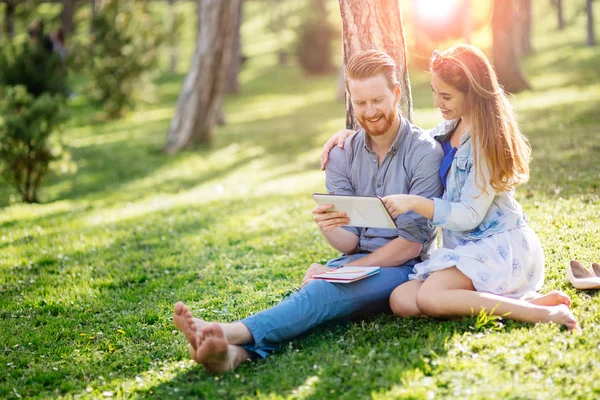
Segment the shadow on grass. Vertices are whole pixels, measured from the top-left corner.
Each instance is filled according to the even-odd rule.
[[[79,147],[70,149],[75,162],[79,164],[79,171],[72,177],[48,176],[41,193],[47,202],[91,198],[101,198],[103,194],[121,193],[119,197],[134,201],[147,195],[147,191],[131,188],[131,184],[190,157],[206,158],[236,142],[242,148],[257,146],[264,149],[263,157],[269,160],[267,165],[275,167],[295,160],[298,155],[316,147],[320,141],[315,133],[322,132],[321,126],[328,110],[340,106],[326,98],[318,98],[313,101],[266,119],[253,117],[246,121],[217,128],[215,143],[209,148],[198,148],[172,156],[164,154],[161,149],[166,136],[169,118],[113,129],[97,129],[93,136],[101,142],[92,146]],[[149,190],[158,190],[165,193],[172,193],[199,185],[208,180],[227,175],[232,169],[241,169],[259,157],[249,157],[237,161],[229,168],[221,169],[218,165],[206,174],[176,178],[169,178],[168,182],[157,180]],[[301,90],[307,91],[305,85],[312,85],[317,89],[319,85],[329,84],[326,77],[319,80],[293,79],[294,71],[285,71],[290,77],[291,85],[281,85],[274,94],[291,94]],[[249,83],[248,89],[254,97],[255,86],[268,85],[270,77],[276,69],[265,71],[258,81]],[[243,93],[239,97],[231,98],[228,107],[234,108],[243,107],[245,97]],[[102,137],[128,131],[135,132],[103,144]],[[8,206],[8,192],[0,201],[0,206]],[[318,169],[318,157],[315,156],[314,169]],[[174,76],[164,81],[176,80]],[[304,164],[298,171],[305,170]]]
[[[201,230],[215,224],[220,211],[224,206],[233,215],[244,213],[249,205],[236,201],[217,201],[203,206],[200,218],[191,210],[182,207],[114,224],[113,230],[126,233],[109,245],[82,251],[75,251],[58,258],[56,254],[42,255],[28,243],[36,259],[30,267],[24,266],[12,270],[11,277],[15,281],[3,283],[2,305],[14,304],[1,312],[3,337],[8,338],[6,355],[14,368],[5,371],[11,380],[26,388],[22,395],[59,393],[64,394],[85,390],[99,364],[111,371],[111,379],[130,379],[154,367],[153,361],[182,359],[186,350],[173,340],[170,318],[172,306],[176,300],[190,301],[190,296],[217,296],[225,292],[230,300],[234,291],[225,276],[240,276],[247,288],[244,293],[238,291],[232,298],[241,298],[254,286],[264,289],[263,282],[290,279],[282,270],[279,274],[271,274],[272,262],[261,263],[259,259],[271,257],[275,250],[265,251],[258,246],[258,253],[264,255],[253,261],[248,253],[254,246],[243,242],[252,238],[244,230],[217,238],[206,232],[189,248],[189,239],[198,236]],[[222,265],[227,258],[243,263],[260,262],[262,267],[242,269],[237,265]],[[264,229],[261,235],[266,240],[270,237],[281,237],[288,228]],[[280,300],[281,293],[273,298],[271,293],[262,293],[270,304]],[[93,235],[87,228],[71,232],[75,238],[80,234]],[[261,203],[254,206],[266,210],[274,205]],[[173,215],[179,216],[171,223],[161,223]],[[48,239],[54,242],[59,233],[52,233]],[[127,338],[118,333],[119,328],[127,332]],[[219,307],[219,301],[212,301],[211,307]],[[26,350],[18,346],[28,342]],[[225,300],[222,306],[227,307],[229,300]],[[8,396],[5,387],[0,392]],[[282,199],[273,199],[278,205]],[[168,243],[161,238],[169,236]],[[29,327],[23,331],[22,323]]]
[[[177,395],[185,397],[196,396],[203,398],[262,398],[298,396],[304,398],[360,398],[368,393],[387,391],[398,385],[404,373],[417,369],[424,371],[431,370],[430,361],[444,357],[453,338],[474,330],[475,318],[466,318],[460,321],[444,321],[429,319],[400,319],[385,314],[362,316],[326,323],[284,345],[281,350],[264,360],[242,364],[235,372],[225,373],[216,380],[199,367],[177,375],[174,379],[142,392],[144,397],[162,398]],[[522,327],[523,324],[509,323],[500,334],[509,334],[512,329]],[[387,366],[382,369],[371,368],[372,363]]]

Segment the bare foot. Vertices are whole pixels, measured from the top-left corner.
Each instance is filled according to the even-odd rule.
[[[569,331],[581,332],[581,329],[575,317],[570,309],[564,303],[559,305],[547,307],[549,308],[548,322],[552,322],[556,323],[560,325],[565,325]]]
[[[526,300],[528,303],[544,306],[554,306],[558,305],[563,304],[570,308],[571,304],[571,301],[568,295],[561,291],[555,290],[548,293],[548,294]]]
[[[200,331],[198,336],[196,345],[197,349],[195,361],[203,365],[207,371],[215,373],[221,373],[234,368],[232,359],[229,349],[230,346],[225,338],[223,331],[220,324],[211,324]]]
[[[177,302],[174,307],[174,314],[173,321],[175,325],[184,335],[194,350],[196,350],[196,333],[197,331],[194,322],[192,314],[188,307],[182,302]]]

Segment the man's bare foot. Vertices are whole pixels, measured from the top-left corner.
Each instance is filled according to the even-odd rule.
[[[197,331],[194,322],[192,314],[188,307],[182,302],[177,302],[174,307],[174,314],[173,321],[175,325],[184,335],[195,351],[196,349],[196,333]]]
[[[569,331],[573,332],[574,331],[581,332],[581,329],[575,317],[572,312],[567,305],[563,304],[553,306],[548,306],[549,311],[548,318],[547,322],[552,322],[556,323],[560,325],[565,325]]]
[[[230,347],[237,347],[235,346],[230,346],[225,338],[224,333],[220,325],[216,324],[211,324],[200,331],[196,343],[197,351],[194,360],[204,366],[207,371],[215,373],[220,373],[234,369],[237,365],[234,366],[234,361],[235,351],[230,353]]]
[[[544,306],[555,306],[563,304],[570,308],[571,304],[571,300],[568,295],[563,292],[558,290],[555,290],[545,295],[539,295],[539,297],[536,297],[525,300],[532,304]]]

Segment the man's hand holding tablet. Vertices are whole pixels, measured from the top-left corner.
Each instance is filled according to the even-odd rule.
[[[319,204],[312,210],[313,218],[319,227],[324,233],[332,229],[343,226],[347,226],[349,224],[350,220],[345,212],[341,211],[334,211],[334,204]]]
[[[379,197],[354,196],[322,194],[316,193],[312,196],[319,205],[313,210],[313,214],[317,223],[322,230],[327,230],[346,225],[362,227],[392,229],[396,228],[394,220]],[[317,218],[316,210],[322,211],[322,214],[331,214],[327,216],[323,215],[319,215],[319,221]]]

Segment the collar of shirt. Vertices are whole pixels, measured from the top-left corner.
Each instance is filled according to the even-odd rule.
[[[451,133],[456,127],[458,124],[459,120],[450,120],[445,122],[443,128],[440,132],[434,135],[434,137],[437,141],[441,143],[448,140]],[[471,133],[470,135],[470,130],[465,131],[461,136],[461,146],[470,139]]]
[[[402,116],[398,115],[400,122],[396,136],[390,147],[386,153],[387,154],[391,152],[395,153],[397,152],[403,137],[403,129],[405,125]],[[369,135],[365,132],[364,148],[370,153],[374,153],[370,145]]]

